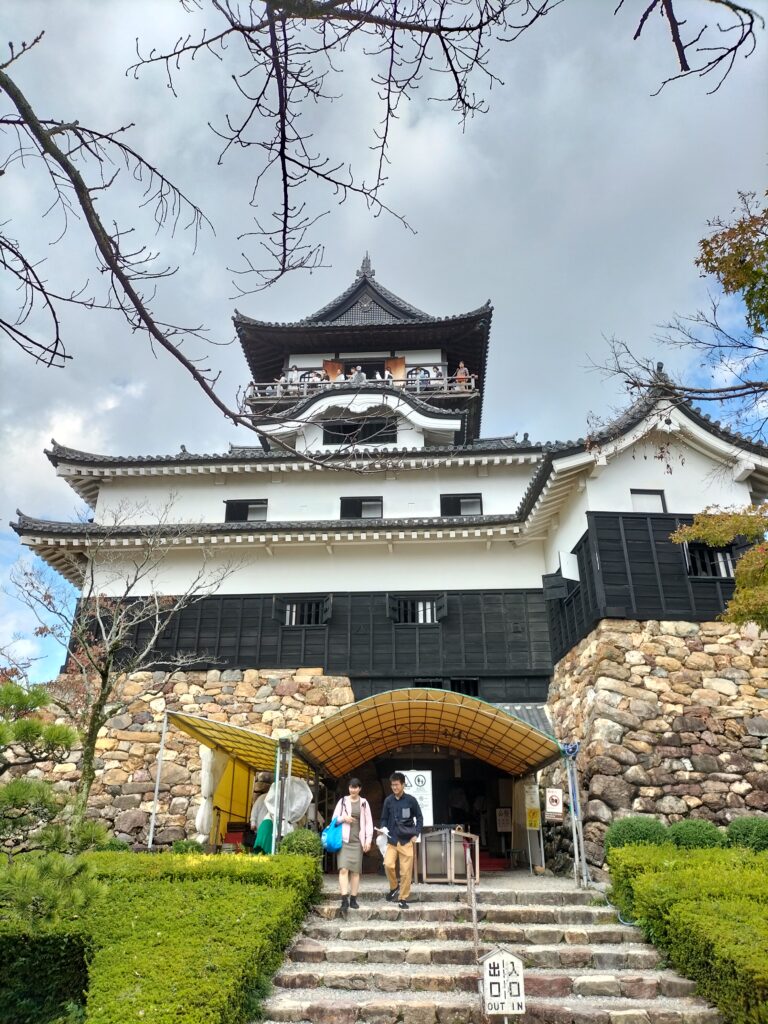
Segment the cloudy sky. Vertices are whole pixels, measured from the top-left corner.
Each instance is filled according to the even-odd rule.
[[[708,218],[729,213],[740,191],[766,188],[768,41],[762,32],[754,58],[738,61],[732,75],[713,97],[706,82],[690,78],[651,95],[676,65],[662,20],[653,18],[637,43],[632,38],[643,3],[627,1],[616,17],[608,0],[567,0],[514,43],[495,45],[490,57],[501,81],[489,94],[490,112],[460,127],[447,105],[428,101],[429,86],[403,106],[393,134],[385,201],[412,224],[414,234],[386,214],[376,218],[352,197],[342,206],[316,190],[306,196],[316,212],[329,210],[317,228],[329,269],[289,277],[265,292],[236,298],[232,271],[244,250],[258,264],[256,242],[236,237],[253,228],[252,190],[259,159],[255,149],[230,153],[221,165],[212,129],[236,108],[229,76],[243,64],[203,58],[181,70],[175,98],[160,68],[144,69],[137,79],[124,72],[135,59],[137,36],[145,53],[214,21],[208,10],[189,14],[175,0],[3,0],[3,39],[20,43],[46,31],[40,44],[10,69],[40,115],[108,130],[134,122],[126,139],[200,205],[216,229],[202,233],[195,252],[189,233],[153,232],[147,213],[135,212],[142,194],[123,169],[116,187],[98,200],[103,219],[136,226],[136,243],[159,249],[177,275],[158,285],[157,312],[176,322],[205,325],[213,342],[207,357],[221,370],[220,390],[229,399],[247,379],[245,360],[233,340],[232,310],[265,320],[300,320],[347,287],[367,250],[382,284],[435,316],[461,313],[492,299],[494,313],[483,431],[487,436],[528,431],[535,440],[583,436],[591,413],[604,414],[625,401],[620,384],[589,369],[606,355],[606,338],[619,336],[639,352],[674,361],[654,340],[658,323],[705,304],[708,287],[692,264]],[[0,562],[6,567],[20,555],[16,537],[6,528],[17,506],[31,515],[67,519],[76,512],[76,499],[42,455],[50,439],[91,451],[128,454],[224,450],[230,440],[249,444],[249,434],[229,427],[176,364],[128,329],[115,313],[72,311],[64,316],[70,362],[64,370],[43,369],[4,341],[0,382],[4,485],[0,502]],[[15,162],[0,179],[0,218],[61,292],[95,278],[92,249],[75,222],[59,245],[51,246],[62,228],[44,178],[33,164]],[[305,113],[318,147],[370,178],[377,107],[374,58],[350,47],[329,90],[338,97]],[[0,635],[29,628],[18,607],[4,599]],[[678,0],[692,23],[715,18],[703,0]],[[258,194],[260,216],[268,216],[275,190],[268,181]],[[0,302],[8,312],[16,297],[0,273]],[[13,140],[0,136],[3,156]]]

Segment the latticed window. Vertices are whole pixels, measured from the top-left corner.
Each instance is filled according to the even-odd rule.
[[[388,595],[388,615],[396,624],[407,625],[437,625],[441,619],[447,615],[447,594],[439,595],[416,595],[400,596]]]
[[[734,576],[734,550],[732,545],[721,548],[715,548],[699,543],[688,543],[687,548],[687,558],[689,575],[697,577],[730,578]]]
[[[273,598],[273,616],[285,627],[321,626],[326,624],[331,617],[332,605],[332,595],[321,595],[321,596],[277,598]]]

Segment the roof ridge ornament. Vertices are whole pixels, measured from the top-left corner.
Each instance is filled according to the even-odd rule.
[[[356,273],[356,279],[365,278],[371,278],[375,277],[375,272],[372,268],[370,257],[367,250],[365,256],[362,261],[359,269]]]

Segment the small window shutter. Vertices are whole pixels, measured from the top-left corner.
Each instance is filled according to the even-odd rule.
[[[547,574],[542,576],[543,588],[543,596],[545,601],[561,600],[568,596],[568,584],[559,571],[557,573]]]
[[[386,595],[387,607],[387,617],[396,622],[398,621],[398,601],[397,597],[389,594]]]
[[[322,623],[326,623],[330,620],[332,612],[332,606],[333,598],[330,593],[323,598],[322,611],[322,617],[321,619]]]
[[[272,618],[277,620],[283,622],[285,614],[286,600],[280,597],[274,596],[272,602]]]
[[[437,595],[435,601],[435,618],[437,622],[447,616],[447,593],[444,593]]]

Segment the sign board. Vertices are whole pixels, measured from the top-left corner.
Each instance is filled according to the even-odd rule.
[[[413,796],[419,803],[422,812],[424,827],[434,825],[432,787],[432,770],[411,769],[407,770],[400,768],[395,769],[402,772],[406,779],[404,791]]]
[[[498,807],[496,810],[496,829],[498,833],[512,833],[512,811],[511,807]]]
[[[530,830],[538,830],[541,826],[541,813],[539,799],[539,790],[536,784],[524,786],[526,818],[526,828]]]
[[[497,946],[481,959],[483,970],[482,997],[484,1014],[488,1016],[505,1016],[525,1013],[525,1001],[523,967],[523,961],[504,946]]]
[[[559,788],[547,788],[545,798],[545,820],[548,822],[562,822],[564,818],[563,803],[563,790]]]

